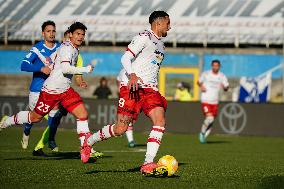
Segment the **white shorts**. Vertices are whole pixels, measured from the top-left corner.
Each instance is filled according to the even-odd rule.
[[[40,93],[41,92],[30,92],[29,95],[29,106],[30,110],[34,110],[35,107],[39,97]]]

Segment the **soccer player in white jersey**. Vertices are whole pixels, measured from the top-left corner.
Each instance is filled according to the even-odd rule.
[[[161,38],[167,36],[167,33],[170,29],[170,19],[168,14],[163,11],[154,11],[149,18],[149,22],[151,25],[151,29],[147,30],[135,36],[129,45],[121,60],[123,67],[126,71],[122,78],[120,85],[120,90],[117,113],[117,122],[103,127],[102,129],[92,135],[88,140],[88,144],[92,145],[98,142],[106,139],[124,134],[132,120],[135,116],[139,114],[141,110],[150,118],[153,124],[147,143],[147,150],[145,160],[141,168],[142,174],[153,174],[160,170],[154,160],[159,148],[165,128],[165,114],[167,103],[164,97],[158,92],[157,83],[158,74],[164,55],[165,46]]]
[[[216,117],[218,112],[219,94],[219,93],[222,88],[225,92],[229,89],[229,85],[228,81],[226,77],[223,73],[219,71],[220,69],[221,64],[219,60],[213,60],[211,63],[211,70],[206,71],[202,73],[200,78],[199,79],[198,84],[201,88],[201,98],[202,110],[204,114],[205,118],[205,119],[202,125],[200,134],[199,135],[199,139],[202,144],[206,143],[206,139],[210,133],[211,132],[214,120]]]
[[[89,73],[93,71],[93,67],[90,65],[80,68],[76,67],[79,52],[78,47],[80,47],[85,37],[85,33],[87,29],[85,25],[79,22],[75,22],[69,27],[70,35],[70,40],[63,43],[61,45],[57,50],[55,56],[50,59],[54,62],[51,67],[52,70],[49,77],[45,81],[38,100],[33,111],[22,111],[10,117],[6,116],[3,117],[0,123],[0,129],[6,128],[12,125],[19,124],[39,122],[42,118],[52,110],[52,108],[59,104],[63,106],[66,110],[74,115],[77,119],[77,130],[81,143],[81,159],[84,164],[89,160],[91,148],[87,143],[87,139],[91,134],[88,125],[88,114],[83,102],[79,94],[73,90],[71,86],[73,74],[82,73]]]

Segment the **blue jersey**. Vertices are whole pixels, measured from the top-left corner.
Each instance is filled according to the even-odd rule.
[[[43,62],[40,60],[39,56],[46,57],[50,57],[52,53],[54,53],[56,50],[60,45],[59,43],[55,43],[54,47],[52,48],[48,48],[44,43],[44,41],[39,41],[41,42],[36,43],[29,52],[26,56],[21,65],[21,71],[33,72],[33,78],[30,87],[30,91],[33,92],[40,92],[44,82],[47,78],[49,76],[41,72],[41,68],[45,66]]]

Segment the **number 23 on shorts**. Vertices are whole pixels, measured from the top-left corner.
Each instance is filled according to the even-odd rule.
[[[46,104],[42,103],[44,102],[39,102],[39,106],[37,108],[38,110],[44,113],[48,113],[49,111],[50,106]]]

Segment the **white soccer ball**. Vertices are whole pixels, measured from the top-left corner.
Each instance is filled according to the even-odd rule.
[[[168,176],[171,176],[175,174],[178,168],[178,162],[173,156],[169,155],[164,155],[166,156],[161,157],[158,162],[158,164],[157,162],[158,166],[164,166],[166,167],[168,172]]]

